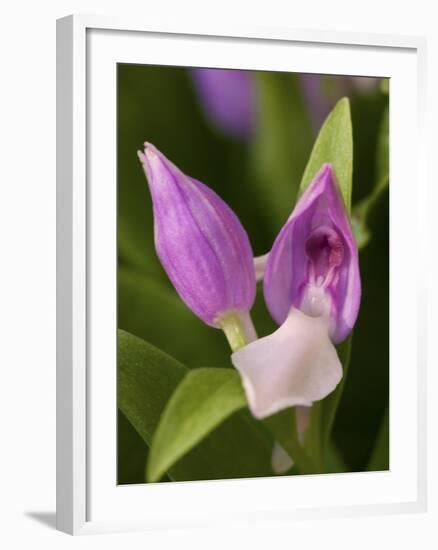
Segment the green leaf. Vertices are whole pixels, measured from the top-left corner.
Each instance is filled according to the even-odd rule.
[[[389,412],[387,407],[384,415],[377,439],[376,444],[368,464],[367,469],[369,471],[383,471],[389,469]]]
[[[133,427],[124,414],[118,409],[117,428],[117,484],[145,483],[145,467],[147,459],[148,448],[144,441]]]
[[[121,485],[130,484],[146,483],[146,467],[149,448],[148,446],[120,409],[118,409],[117,428],[117,483]],[[163,480],[169,481],[170,477],[164,476]]]
[[[366,214],[357,207],[355,207],[351,220],[352,230],[359,250],[363,249],[367,245],[370,240],[372,235],[365,221]]]
[[[377,154],[376,169],[377,173],[376,182],[376,188],[379,188],[383,186],[387,186],[389,182],[389,108],[387,107],[384,112],[379,132],[377,147]]]
[[[311,182],[324,163],[331,163],[334,168],[338,182],[346,207],[349,213],[351,206],[352,185],[353,151],[352,124],[351,120],[350,105],[348,98],[342,98],[335,106],[325,121],[320,131],[315,143],[303,175],[300,187],[300,194],[304,191]]]
[[[118,330],[118,406],[136,429],[149,447],[151,443],[153,434],[158,423],[162,412],[170,395],[188,370],[183,365],[171,357],[144,341],[126,332]]]
[[[216,427],[234,412],[246,406],[246,398],[237,372],[230,369],[208,368],[202,368],[191,371],[187,374],[179,385],[169,401],[162,415],[160,423],[155,433],[148,462],[147,477],[149,481],[158,481],[167,470]]]
[[[143,339],[168,353],[189,367],[208,364],[212,366],[220,366],[229,364],[230,351],[222,331],[213,329],[209,327],[196,317],[182,301],[172,286],[166,281],[159,280],[142,272],[119,266],[118,273],[118,327]]]
[[[301,176],[311,148],[312,138],[312,130],[300,89],[298,76],[290,73],[256,72],[257,96],[259,104],[256,136],[253,145],[252,155],[254,191],[258,193],[264,207],[265,216],[269,216],[270,225],[276,232],[289,215],[296,201]]]
[[[377,89],[369,94],[355,94],[350,98],[352,118],[354,122],[353,129],[354,156],[353,179],[353,194],[352,203],[355,205],[364,198],[371,192],[375,185],[377,177],[377,145],[381,128],[383,114],[388,105],[388,98]]]
[[[329,444],[326,454],[325,473],[344,473],[349,471],[348,467],[344,462],[343,458],[338,450],[333,444]]]
[[[157,348],[138,338],[119,329],[118,338],[118,406],[145,442],[150,447],[162,414],[174,391],[189,371],[185,366]],[[171,480],[197,480],[251,477],[271,475],[270,463],[272,444],[260,430],[256,422],[242,411],[229,418],[167,471]]]
[[[354,208],[352,219],[353,228],[359,249],[364,248],[369,241],[372,235],[369,226],[369,220],[373,210],[379,201],[384,196],[389,184],[389,110],[388,107],[384,111],[380,127],[377,144],[376,163],[376,179],[374,187],[370,194],[361,200]]]

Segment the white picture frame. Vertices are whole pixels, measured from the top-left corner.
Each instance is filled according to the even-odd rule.
[[[424,116],[425,42],[424,38],[262,28],[197,29],[166,26],[151,28],[143,22],[92,16],[69,16],[57,22],[57,453],[57,528],[71,534],[217,524],[234,521],[288,519],[422,511],[426,506],[426,414],[425,301],[424,244],[426,200],[423,131]],[[384,472],[209,482],[116,486],[115,413],[115,241],[115,164],[107,150],[115,151],[115,66],[118,62],[247,68],[383,76],[391,78],[390,126],[391,130],[391,178],[398,183],[391,187],[391,244],[400,239],[411,254],[409,264],[398,247],[391,246],[391,415],[391,470]],[[412,225],[407,228],[401,212],[410,207]],[[330,59],[322,66],[320,51],[330,49]],[[413,290],[406,297],[403,293],[407,286]],[[263,505],[257,497],[261,493],[265,496]],[[293,63],[288,54],[294,49]],[[93,183],[105,180],[105,186]],[[207,500],[211,506],[199,505]]]

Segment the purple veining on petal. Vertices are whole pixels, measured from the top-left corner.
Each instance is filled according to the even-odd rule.
[[[155,243],[157,253],[163,266],[179,295],[189,308],[205,322],[212,326],[217,326],[217,316],[231,310],[248,312],[254,302],[256,285],[251,246],[247,235],[236,215],[218,195],[202,183],[184,174],[170,161],[151,144],[145,143],[144,153],[139,154],[149,185],[153,202]]]
[[[205,111],[211,122],[223,131],[230,134],[239,139],[247,139],[253,132],[255,120],[255,92],[253,78],[250,71],[221,69],[209,69],[197,68],[191,70],[194,85]]]
[[[269,255],[264,278],[264,294],[269,311],[277,323],[281,325],[287,317],[292,305],[312,315],[311,302],[316,304],[315,316],[320,314],[327,301],[331,323],[330,331],[333,342],[337,343],[345,339],[353,327],[358,314],[361,292],[357,245],[354,239],[342,198],[336,183],[332,165],[325,164],[299,200],[295,208],[276,240]]]

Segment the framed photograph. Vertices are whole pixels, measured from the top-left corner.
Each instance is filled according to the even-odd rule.
[[[424,110],[424,40],[417,38],[286,30],[149,28],[147,24],[96,17],[71,16],[57,21],[57,108],[58,116],[57,193],[58,244],[57,425],[57,525],[60,530],[73,534],[122,530],[214,525],[235,522],[420,511],[426,507],[426,370],[424,350],[424,230],[425,186],[422,133]]]

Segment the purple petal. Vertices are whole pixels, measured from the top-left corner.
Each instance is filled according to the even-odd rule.
[[[353,327],[357,317],[360,303],[361,289],[357,247],[341,195],[337,186],[332,166],[326,163],[300,198],[294,210],[275,241],[268,258],[264,279],[264,289],[265,301],[272,316],[279,325],[284,322],[292,305],[305,311],[308,305],[308,291],[312,268],[316,280],[323,279],[328,272],[332,273],[330,283],[327,287],[327,295],[330,300],[331,334],[332,340],[337,343],[345,339]],[[326,249],[320,248],[322,241],[329,241],[332,245]],[[309,314],[319,314],[306,311]]]
[[[251,246],[247,235],[237,217],[224,201],[210,189],[199,181],[185,175],[171,162],[151,144],[146,143],[144,153],[138,152],[151,190],[154,214],[154,226],[156,251],[164,268],[178,293],[187,306],[206,323],[212,326],[218,326],[217,319],[223,314],[231,310],[248,312],[254,302],[256,285]]]
[[[254,127],[255,110],[254,83],[250,71],[218,69],[206,69],[198,68],[191,71],[195,86],[206,113],[213,124],[223,131],[241,139],[247,139],[251,134]]]
[[[240,349],[232,355],[232,362],[241,375],[250,410],[255,417],[264,418],[290,406],[309,406],[315,401],[322,399],[334,390],[342,377],[342,368],[335,348],[330,339],[326,320],[322,317],[309,317],[297,309],[292,308],[286,320],[275,332]]]

